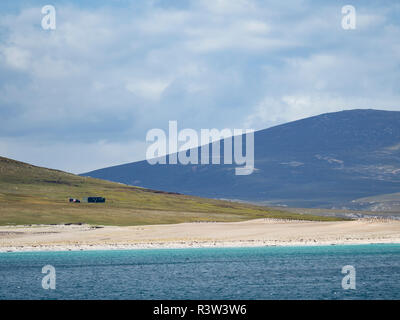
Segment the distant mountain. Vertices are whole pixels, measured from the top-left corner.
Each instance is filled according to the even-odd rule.
[[[325,114],[296,121],[255,132],[255,171],[249,176],[236,176],[233,169],[237,165],[151,165],[143,161],[106,168],[86,173],[82,175],[155,189],[213,198],[232,199],[278,205],[309,207],[338,207],[352,200],[376,195],[400,192],[400,112],[394,111],[364,110],[351,110]]]
[[[354,210],[364,210],[374,212],[387,212],[400,213],[400,193],[395,193],[393,194],[386,194],[368,197],[363,198],[354,200],[347,204],[347,208]]]

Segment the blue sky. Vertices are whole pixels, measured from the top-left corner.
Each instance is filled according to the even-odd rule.
[[[177,120],[179,129],[188,128],[245,128],[262,129],[278,124],[322,113],[357,108],[370,108],[400,111],[400,3],[396,1],[302,1],[298,0],[284,1],[230,0],[144,1],[4,1],[0,1],[0,155],[43,166],[79,173],[107,166],[144,159],[146,147],[145,139],[147,131],[153,128],[167,129],[169,120]],[[54,5],[57,13],[57,29],[53,31],[41,29],[41,7],[47,4]],[[341,7],[348,4],[356,7],[357,23],[355,30],[343,30]]]

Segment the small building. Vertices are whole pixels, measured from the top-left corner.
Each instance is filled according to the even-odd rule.
[[[96,197],[92,196],[90,197],[86,197],[82,199],[83,202],[92,203],[105,203],[106,199],[103,197]]]
[[[72,203],[80,203],[81,201],[79,199],[73,198],[69,198],[69,202]]]

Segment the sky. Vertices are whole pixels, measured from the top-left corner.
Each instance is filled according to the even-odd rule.
[[[111,1],[1,0],[0,5],[0,155],[42,166],[78,173],[144,159],[147,146],[146,133],[153,128],[168,129],[168,121],[177,120],[179,129],[225,128],[260,129],[323,113],[350,109],[369,108],[400,111],[400,2],[380,0],[313,1],[299,0],[275,1],[259,0],[147,0],[137,1],[117,0]],[[44,30],[40,24],[44,15],[41,10],[44,5],[53,5],[56,10],[56,30]],[[343,5],[352,5],[356,10],[356,29],[348,30],[342,29]]]

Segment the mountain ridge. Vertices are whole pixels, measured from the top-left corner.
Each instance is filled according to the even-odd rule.
[[[239,177],[232,174],[232,168],[236,165],[150,165],[145,161],[129,163],[88,172],[82,175],[146,187],[212,198],[238,199],[247,201],[307,207],[337,207],[351,200],[381,194],[400,192],[400,112],[369,109],[354,109],[318,115],[261,130],[255,132],[255,171],[252,175]]]

